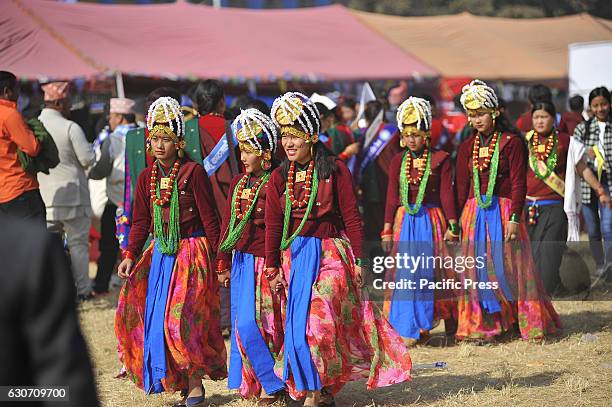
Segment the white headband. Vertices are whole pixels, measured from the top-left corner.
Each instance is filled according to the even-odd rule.
[[[290,117],[290,111],[301,111],[296,120],[304,131],[308,131],[310,135],[318,135],[320,128],[319,112],[315,104],[306,96],[298,92],[288,92],[274,100],[271,111],[271,116],[276,126],[281,126],[276,119],[276,111],[281,108],[286,117]],[[302,109],[296,104],[295,100],[296,98],[302,100]],[[311,115],[302,114],[306,108]],[[313,124],[311,117],[315,119]],[[294,125],[295,121],[290,124]]]
[[[179,102],[173,98],[169,97],[160,97],[152,103],[148,110],[147,119],[147,128],[150,132],[152,130],[156,121],[155,118],[155,112],[161,108],[163,110],[165,118],[171,130],[176,133],[178,138],[184,138],[184,117]],[[178,127],[175,131],[174,125],[174,121],[176,121]]]
[[[267,137],[270,148],[272,152],[276,151],[278,136],[276,127],[272,119],[255,108],[250,108],[241,111],[232,124],[232,129],[234,134],[237,134],[239,127],[245,129],[252,137],[247,137],[246,140],[253,148],[259,151],[263,151],[261,144],[257,138],[252,124],[258,125],[263,130]]]
[[[399,130],[402,131],[404,126],[403,122],[404,116],[409,108],[413,108],[417,115],[417,128],[421,129],[421,124],[424,123],[426,131],[431,129],[432,113],[430,102],[422,98],[414,97],[412,96],[407,99],[399,106],[396,118]]]
[[[498,105],[498,98],[494,90],[483,81],[475,79],[462,88],[462,94],[460,100],[464,109],[468,110],[466,105],[467,99],[471,97],[474,100],[479,102],[482,107],[490,109],[497,109]]]

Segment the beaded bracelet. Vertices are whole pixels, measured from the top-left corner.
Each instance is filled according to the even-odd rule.
[[[457,223],[449,223],[449,229],[452,235],[458,235],[459,229],[459,227]]]
[[[383,239],[388,237],[392,237],[393,235],[393,231],[390,229],[386,229],[388,230],[383,230],[380,234],[380,238]]]
[[[512,213],[510,217],[510,222],[515,223],[520,223],[520,216],[516,213]]]

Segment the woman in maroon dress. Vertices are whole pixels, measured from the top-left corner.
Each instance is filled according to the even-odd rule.
[[[121,291],[115,318],[115,327],[122,362],[133,381],[148,394],[166,391],[188,390],[186,402],[189,407],[204,405],[203,376],[221,380],[226,377],[226,351],[219,325],[219,302],[217,276],[214,272],[212,258],[219,236],[219,226],[210,183],[202,166],[184,157],[184,120],[177,100],[164,96],[152,104],[147,115],[148,139],[148,151],[155,156],[155,162],[140,174],[137,183],[129,244],[118,270],[121,277],[127,279]],[[151,232],[153,239],[143,253],[142,248]]]
[[[554,105],[550,102],[538,102],[532,108],[532,121],[534,128],[525,135],[528,147],[527,198],[526,206],[528,229],[534,259],[547,292],[550,296],[556,291],[561,283],[559,275],[559,270],[566,245],[568,230],[568,221],[563,206],[566,165],[570,139],[568,135],[554,128],[556,114]]]
[[[467,113],[473,132],[460,146],[456,166],[456,183],[459,208],[463,208],[460,223],[462,234],[462,253],[466,263],[458,306],[458,338],[479,341],[491,341],[497,336],[517,326],[524,340],[542,340],[545,335],[555,333],[560,326],[560,320],[545,291],[532,259],[527,231],[522,216],[526,192],[526,154],[523,140],[499,111],[498,100],[494,90],[481,81],[475,80],[463,87],[461,101]]]
[[[231,343],[228,385],[229,389],[237,389],[243,398],[261,397],[262,389],[268,397],[260,398],[258,405],[273,404],[283,393],[285,384],[273,371],[283,343],[283,332],[279,297],[274,295],[264,271],[265,267],[265,224],[264,219],[266,199],[271,171],[275,168],[273,159],[278,139],[276,127],[270,118],[256,109],[246,109],[234,120],[233,129],[238,141],[245,173],[237,175],[232,182],[223,218],[222,239],[217,260],[217,270],[220,282],[226,286],[231,283]]]
[[[266,225],[266,273],[272,287],[287,294],[283,354],[283,377],[292,398],[305,397],[305,406],[332,405],[334,395],[348,382],[365,378],[368,388],[380,387],[410,380],[411,361],[407,350],[400,337],[362,291],[362,250],[363,232],[351,175],[345,164],[331,156],[319,140],[320,121],[316,107],[305,95],[290,92],[274,100],[271,117],[280,128],[282,146],[287,154],[287,160],[278,168],[272,172],[266,197],[265,221]]]
[[[400,105],[397,115],[398,126],[401,133],[400,146],[407,149],[396,155],[390,163],[384,229],[381,235],[383,249],[387,252],[392,251],[392,256],[408,254],[415,258],[436,256],[415,269],[398,266],[387,271],[387,280],[398,282],[406,280],[415,282],[417,288],[386,290],[384,309],[389,321],[409,345],[413,345],[433,328],[435,320],[444,319],[447,333],[453,335],[456,327],[456,304],[452,290],[433,289],[428,285],[423,287],[420,283],[425,279],[429,283],[453,281],[453,271],[446,260],[450,255],[444,240],[458,240],[459,236],[455,206],[455,197],[450,156],[447,152],[430,148],[432,113],[430,103],[425,99],[410,97]]]

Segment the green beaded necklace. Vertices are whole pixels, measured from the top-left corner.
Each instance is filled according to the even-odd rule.
[[[318,171],[315,165],[313,172],[312,188],[310,197],[303,217],[295,232],[287,239],[291,212],[291,203],[288,192],[286,187],[285,196],[286,194],[283,227],[283,231],[280,249],[284,250],[288,248],[302,230],[316,200],[318,188]]]
[[[251,205],[240,222],[236,226],[236,219],[237,219],[235,207],[233,203],[236,202],[238,188],[241,182],[237,183],[234,189],[232,199],[230,222],[226,239],[222,243],[219,248],[220,251],[229,252],[234,248],[242,233],[256,205],[261,190],[272,174],[266,171],[262,177],[261,183],[257,189]],[[244,177],[249,177],[249,175],[245,173]]]
[[[532,143],[528,143],[530,152],[529,158],[531,167],[533,170],[537,178],[541,180],[544,180],[549,177],[556,167],[558,158],[557,146],[558,144],[558,136],[555,131],[554,138],[552,149],[547,159],[546,164],[546,171],[544,174],[540,173],[539,168],[537,164],[537,160],[534,152]],[[532,136],[535,137],[535,134]]]
[[[180,239],[179,204],[178,191],[177,182],[173,183],[169,211],[169,216],[167,234],[165,233],[164,228],[163,211],[161,206],[154,202],[153,207],[154,234],[155,242],[160,252],[164,254],[174,254],[177,252]],[[159,181],[156,184],[156,197],[160,199],[160,190]],[[157,161],[158,168],[162,171],[162,175],[165,176],[163,168]]]
[[[493,200],[492,197],[496,181],[499,161],[500,149],[499,144],[502,137],[498,137],[496,143],[493,155],[492,156],[490,171],[487,188],[485,201],[482,201],[480,189],[479,167],[473,164],[474,195],[477,200],[478,206],[483,209],[488,209],[491,205]]]
[[[423,176],[420,181],[416,201],[412,209],[409,202],[409,185],[406,174],[408,154],[412,154],[410,150],[407,150],[404,154],[402,161],[400,176],[400,191],[402,204],[410,215],[414,215],[418,213],[421,208],[429,177],[431,170],[431,152],[427,155],[426,167]]]

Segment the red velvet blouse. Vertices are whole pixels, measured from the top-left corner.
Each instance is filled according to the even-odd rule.
[[[336,159],[337,170],[327,179],[319,180],[316,202],[300,234],[302,236],[309,236],[323,239],[340,237],[343,232],[347,235],[356,258],[362,257],[363,230],[361,217],[358,210],[356,197],[353,188],[352,176],[344,163]],[[278,168],[272,172],[266,198],[265,221],[265,241],[266,267],[278,267],[280,263],[280,246],[282,238],[286,183],[281,173],[282,168]],[[292,209],[289,225],[289,236],[296,230],[304,215],[305,209]],[[305,194],[305,182],[295,182],[294,189],[296,199],[301,200]]]
[[[541,180],[537,178],[534,172],[531,168],[528,168],[527,173],[527,196],[536,197],[540,200],[563,200],[562,196],[558,194]],[[558,152],[557,165],[554,171],[561,179],[565,179],[566,165],[570,139],[568,135],[564,133],[558,133]],[[545,138],[541,138],[541,142],[545,142]]]
[[[527,161],[526,147],[523,138],[511,133],[503,133],[500,137],[500,156],[496,181],[493,193],[499,197],[509,198],[512,202],[511,212],[520,216],[523,209],[527,187],[526,183]],[[472,135],[460,145],[456,161],[456,183],[458,208],[463,208],[467,200],[474,197],[472,151],[476,135]],[[484,171],[480,172],[480,190],[482,195],[486,194],[491,166],[490,164]],[[491,136],[482,146],[486,146],[490,142]],[[480,162],[485,158],[479,158]]]
[[[179,193],[179,206],[180,236],[184,238],[199,232],[203,232],[213,248],[217,247],[219,236],[219,223],[210,182],[202,166],[184,157],[178,173],[176,183]],[[153,217],[153,206],[149,191],[152,165],[142,171],[138,178],[134,202],[131,227],[128,246],[123,257],[136,258],[141,252],[144,244],[147,240],[150,233],[154,232]],[[169,203],[163,207],[162,215],[167,226],[169,215]],[[158,178],[161,178],[161,171],[158,171]]]
[[[249,220],[246,224],[241,236],[236,244],[235,249],[243,252],[250,253],[258,257],[265,257],[265,226],[264,213],[267,193],[269,186],[269,181],[262,186],[254,208]],[[221,237],[219,244],[227,237],[228,229],[231,218],[231,209],[235,203],[232,200],[234,190],[244,174],[240,174],[233,178],[229,191],[230,192],[226,202],[221,229]],[[228,262],[231,260],[231,252],[219,252],[216,260]],[[244,214],[248,210],[247,199],[240,199],[241,211]],[[249,184],[244,188],[250,188]],[[236,225],[240,221],[236,219]]]
[[[423,201],[424,204],[430,204],[443,207],[447,220],[453,219],[457,219],[455,205],[455,191],[452,180],[452,175],[451,160],[449,154],[443,150],[430,150],[432,155],[431,160],[431,169]],[[399,185],[400,174],[404,151],[396,155],[391,162],[389,169],[389,182],[387,192],[387,197],[385,211],[385,223],[393,223],[396,210],[401,204]],[[418,192],[419,185],[410,184],[409,189],[409,203],[415,203]],[[418,168],[412,168],[411,176],[418,176]]]

